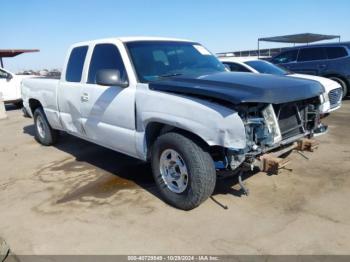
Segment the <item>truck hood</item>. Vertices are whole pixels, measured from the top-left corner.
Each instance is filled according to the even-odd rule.
[[[247,103],[265,103],[278,104],[307,99],[318,96],[324,92],[324,88],[319,83],[315,81],[289,77],[263,74],[244,73],[232,72],[222,72],[213,74],[198,76],[178,76],[149,83],[149,88],[153,90],[199,96],[203,97],[212,98],[229,102],[234,104]]]

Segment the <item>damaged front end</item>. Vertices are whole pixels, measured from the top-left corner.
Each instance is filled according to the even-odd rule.
[[[294,149],[305,149],[307,143],[310,149],[314,147],[312,140],[307,140],[313,137],[315,132],[319,129],[320,124],[319,101],[318,97],[309,99],[281,104],[242,104],[235,107],[244,123],[246,132],[246,148],[237,150],[233,149],[227,149],[225,159],[227,167],[231,170],[236,170],[239,168],[252,169],[257,168],[262,171],[271,172],[276,173],[279,168],[283,167],[286,163],[280,156],[289,152]],[[300,144],[304,140],[302,148]]]

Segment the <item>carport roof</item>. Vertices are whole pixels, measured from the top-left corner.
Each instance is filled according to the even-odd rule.
[[[269,37],[259,38],[259,41],[275,42],[286,43],[310,43],[325,40],[329,40],[338,38],[340,41],[340,36],[338,35],[327,35],[319,34],[307,33],[303,33],[301,34],[287,35],[281,36]]]
[[[0,58],[8,57],[12,57],[25,53],[35,52],[39,52],[39,49],[0,49]]]

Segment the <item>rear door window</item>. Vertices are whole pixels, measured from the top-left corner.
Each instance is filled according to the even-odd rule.
[[[294,50],[292,50],[283,52],[272,59],[272,62],[276,64],[287,63],[288,63],[296,61],[298,53],[298,50],[296,49]]]
[[[96,82],[96,75],[99,70],[106,69],[114,69],[119,71],[120,73],[121,80],[126,81],[127,79],[126,71],[123,62],[122,58],[118,49],[114,44],[97,44],[94,49],[91,60],[90,65],[88,77],[88,83],[95,84]]]
[[[327,47],[326,50],[327,55],[328,59],[332,59],[344,57],[348,55],[348,54],[344,47]]]
[[[317,47],[315,48],[308,48],[300,49],[298,59],[299,62],[313,61],[318,60],[322,60],[327,59],[327,54],[326,56],[325,48],[321,47]]]
[[[67,66],[66,75],[66,81],[71,82],[80,82],[81,80],[84,63],[86,55],[88,48],[88,46],[80,46],[82,47],[77,47],[72,50],[69,59]]]

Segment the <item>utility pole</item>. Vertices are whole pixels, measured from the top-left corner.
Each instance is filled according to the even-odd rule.
[[[0,120],[2,119],[6,119],[7,117],[6,113],[5,106],[2,95],[1,91],[0,94]]]

